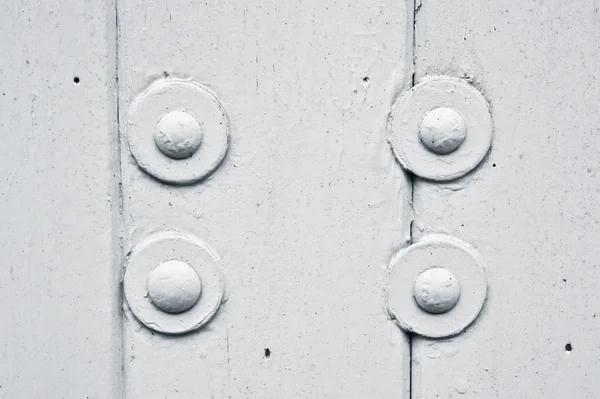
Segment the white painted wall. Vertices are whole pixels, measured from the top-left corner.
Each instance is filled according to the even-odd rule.
[[[600,34],[599,7],[595,2],[431,0],[410,4],[389,1],[219,2],[123,0],[85,3],[61,0],[46,4],[30,1],[8,3],[0,17],[0,166],[2,170],[0,252],[6,264],[0,270],[0,398],[410,398],[527,398],[597,398],[599,390],[596,293],[598,286],[598,126]],[[394,99],[410,86],[413,68],[416,83],[433,74],[466,78],[488,98],[494,116],[495,135],[490,154],[476,171],[452,183],[406,179],[385,141],[386,119]],[[408,337],[384,317],[380,281],[391,256],[410,241],[411,197],[414,213],[413,242],[433,233],[453,234],[475,247],[487,269],[489,292],[482,314],[462,335],[442,340],[412,339],[412,363]],[[214,175],[200,184],[183,187],[162,184],[139,169],[126,148],[127,114],[135,96],[165,73],[173,77],[192,78],[212,88],[230,116],[232,143],[225,161]],[[209,243],[222,257],[228,298],[211,322],[197,332],[175,338],[152,332],[138,322],[121,298],[122,257],[152,232],[170,229],[188,231]],[[413,14],[416,10],[415,35],[413,60]]]
[[[489,288],[486,306],[477,320],[464,334],[449,340],[433,341],[418,339],[413,340],[413,397],[417,399],[442,398],[597,398],[600,394],[600,370],[597,366],[599,317],[596,299],[600,280],[600,218],[598,213],[600,122],[600,71],[597,66],[600,55],[600,22],[599,3],[592,1],[422,1],[416,20],[416,80],[435,74],[468,77],[490,101],[495,123],[495,135],[490,155],[473,174],[450,184],[433,184],[417,179],[414,186],[415,216],[413,238],[417,240],[432,232],[444,232],[458,236],[475,246],[486,266]],[[572,351],[564,349],[570,342]]]
[[[409,83],[410,71],[406,6],[395,1],[371,1],[239,2],[153,1],[151,8],[146,1],[120,0],[120,81],[122,128],[133,98],[164,72],[175,77],[191,77],[210,87],[223,103],[230,117],[232,143],[224,163],[210,179],[198,185],[179,187],[162,185],[139,169],[123,145],[123,176],[126,249],[158,230],[178,229],[196,234],[221,255],[229,298],[209,324],[196,333],[176,338],[163,336],[143,328],[130,312],[125,314],[127,398],[408,398],[408,339],[386,319],[382,309],[380,279],[390,257],[406,238],[408,218],[403,215],[410,189],[385,141],[386,118],[394,98]]]
[[[0,255],[2,262],[0,273],[0,396],[7,399],[104,398],[119,398],[121,390],[121,324],[119,279],[120,249],[118,235],[118,139],[116,127],[116,112],[114,4],[107,2],[50,1],[4,1],[0,18],[0,187]]]

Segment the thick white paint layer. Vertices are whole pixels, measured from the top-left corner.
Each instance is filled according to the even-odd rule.
[[[408,398],[408,346],[405,336],[382,316],[379,283],[388,260],[407,240],[409,186],[384,142],[384,122],[393,99],[407,86],[411,11],[395,1],[354,1],[245,4],[126,0],[120,2],[121,108],[123,133],[132,99],[165,73],[211,85],[231,115],[233,141],[228,158],[211,180],[188,187],[165,186],[138,169],[122,141],[126,251],[154,232],[172,228],[189,231],[210,242],[223,258],[229,298],[212,321],[198,332],[179,337],[163,336],[141,326],[126,307],[124,368],[127,398],[328,398]],[[413,239],[417,242],[430,233],[450,233],[474,245],[486,266],[491,289],[481,317],[464,333],[446,340],[413,339],[413,397],[556,398],[599,396],[597,291],[600,229],[597,209],[600,87],[597,61],[600,54],[599,8],[593,3],[450,0],[419,3],[416,24],[416,79],[443,74],[467,79],[486,95],[495,117],[495,141],[489,157],[470,176],[447,184],[415,180]],[[0,312],[5,318],[0,334],[0,398],[120,398],[122,391],[118,219],[119,207],[115,131],[115,2],[52,2],[52,6],[28,1],[8,4],[0,18],[3,41],[0,60],[3,189],[0,198],[3,222],[1,252],[6,264],[0,273]]]
[[[444,268],[436,267],[423,272],[416,280],[414,286],[414,297],[416,301],[421,309],[433,314],[445,313],[454,308],[460,297],[460,282],[451,272]]]
[[[395,321],[403,330],[423,336],[435,338],[446,337],[458,334],[471,324],[479,314],[485,301],[487,290],[486,276],[478,255],[469,245],[451,236],[441,235],[431,235],[426,237],[421,237],[418,242],[402,250],[393,258],[387,271],[384,286],[385,307]],[[447,308],[448,312],[440,312],[446,305],[438,303],[442,308],[431,307],[440,299],[439,292],[433,293],[434,302],[427,312],[422,308],[421,303],[430,302],[425,298],[417,299],[421,293],[416,282],[426,273],[439,268],[446,270],[460,282],[460,295],[453,299],[449,298],[448,304],[453,303],[452,309]]]
[[[493,136],[493,122],[487,102],[480,92],[462,80],[451,76],[433,76],[426,79],[404,93],[396,100],[391,110],[388,131],[388,139],[401,165],[416,176],[433,181],[449,181],[464,175],[480,164],[489,150]],[[431,131],[434,121],[438,119],[440,110],[446,110],[444,123],[435,122],[438,132],[434,135]],[[455,123],[458,129],[453,133]],[[448,111],[452,117],[448,120]],[[450,142],[446,140],[454,135]],[[443,133],[439,130],[449,130]]]
[[[494,141],[490,155],[473,174],[452,183],[434,184],[416,179],[414,237],[416,241],[433,232],[451,233],[472,244],[480,254],[488,275],[489,295],[481,315],[466,332],[452,339],[434,341],[417,338],[413,340],[413,395],[414,399],[447,398],[517,398],[528,399],[598,398],[600,391],[600,379],[598,335],[600,318],[597,302],[600,277],[600,221],[598,194],[600,187],[598,153],[600,146],[600,70],[597,66],[600,55],[600,13],[597,2],[532,1],[528,2],[461,0],[424,1],[417,15],[416,34],[416,63],[417,79],[440,74],[464,77],[480,88],[490,102],[495,122]]]
[[[172,111],[161,118],[156,127],[154,134],[155,143],[163,154],[175,159],[181,159],[188,158],[194,155],[198,149],[201,143],[202,133],[202,128],[199,122],[192,116],[188,113],[183,111]]]
[[[195,305],[200,297],[202,285],[201,281],[196,271],[189,265],[183,261],[175,260],[169,260],[160,264],[149,273],[147,283],[147,293],[152,303],[161,310],[170,313],[181,313],[186,311]]]
[[[49,2],[37,1],[4,1],[0,15],[0,165],[1,172],[0,209],[0,256],[3,262],[0,272],[0,398],[12,399],[105,398],[121,398],[121,353],[121,300],[119,291],[120,267],[117,222],[119,203],[117,191],[119,177],[116,123],[115,48],[114,1],[83,2],[58,0]]]
[[[196,330],[207,323],[214,316],[222,302],[225,300],[224,283],[218,255],[204,242],[196,237],[175,232],[163,231],[149,237],[130,251],[125,262],[126,270],[123,283],[124,294],[129,311],[147,327],[159,332],[171,334],[181,334]],[[152,283],[152,276],[158,263],[164,265],[165,261],[177,263],[187,269],[186,276],[172,276],[176,287],[160,287]],[[195,274],[201,281],[201,287],[197,284],[189,284],[190,275]],[[164,295],[162,305],[154,300]]]
[[[419,127],[419,136],[422,143],[431,151],[439,155],[446,155],[456,150],[465,141],[467,130],[466,125],[463,117],[457,111],[452,108],[444,107],[438,107],[426,114]]]
[[[192,79],[170,79],[157,79],[134,99],[130,99],[128,104],[125,134],[127,144],[137,164],[148,173],[161,181],[173,184],[191,184],[202,180],[215,171],[224,159],[229,145],[229,120],[223,106],[209,89],[198,84]]]
[[[393,100],[410,79],[410,23],[404,3],[390,0],[355,0],[288,2],[223,2],[119,0],[120,48],[121,115],[125,116],[134,97],[165,72],[172,77],[192,78],[210,87],[224,105],[231,122],[231,143],[228,155],[213,176],[199,184],[180,187],[162,184],[139,169],[123,145],[123,185],[127,249],[157,230],[176,229],[191,232],[211,245],[222,258],[228,297],[212,320],[197,332],[177,337],[165,336],[145,328],[127,311],[125,372],[128,398],[293,398],[408,399],[408,342],[403,333],[386,318],[382,307],[380,282],[390,258],[407,240],[409,187],[385,140],[386,120]]]

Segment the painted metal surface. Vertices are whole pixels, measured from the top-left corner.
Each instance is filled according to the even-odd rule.
[[[0,256],[3,260],[0,272],[0,398],[12,399],[119,398],[121,393],[121,300],[120,289],[119,200],[118,139],[116,125],[116,94],[115,5],[104,1],[83,2],[58,0],[53,2],[13,1],[3,2],[0,17],[0,179]]]
[[[491,146],[493,135],[493,121],[485,98],[473,86],[458,78],[446,76],[433,76],[427,78],[407,91],[396,100],[390,114],[388,133],[388,139],[400,164],[409,171],[420,177],[434,181],[449,181],[465,175],[481,163]]]
[[[430,313],[435,314],[446,313],[455,307],[460,297],[460,283],[454,274],[445,268],[439,267],[435,267],[420,274],[417,278],[414,284],[414,297],[420,308]]]
[[[479,255],[471,246],[455,237],[437,234],[419,238],[421,239],[398,252],[392,260],[384,278],[384,294],[385,308],[392,319],[405,331],[432,338],[442,338],[459,334],[475,320],[483,307],[487,292],[487,280],[484,267]]]
[[[209,245],[200,239],[189,234],[173,231],[160,231],[146,238],[132,249],[125,262],[124,292],[128,307],[139,321],[152,330],[169,334],[180,334],[196,330],[210,321],[224,300],[225,286],[220,257]]]
[[[194,306],[198,301],[202,292],[202,282],[197,272],[188,263],[178,260],[173,259],[159,263],[149,274],[146,285],[147,295],[152,304],[160,310],[170,313],[181,313],[185,312]]]
[[[125,336],[126,398],[394,398],[409,398],[409,338],[384,315],[381,299],[381,278],[391,256],[407,241],[409,219],[406,215],[410,187],[385,141],[387,115],[393,101],[410,83],[410,10],[398,1],[355,0],[286,2],[268,0],[260,3],[176,1],[119,0],[120,94],[122,136],[132,136],[126,116],[147,87],[166,79],[191,79],[208,88],[222,103],[229,117],[231,142],[227,155],[217,170],[207,178],[187,186],[163,185],[139,168],[123,144],[123,187],[126,252],[157,231],[170,230],[189,232],[207,242],[221,257],[227,298],[210,321],[194,332],[180,336],[166,336],[145,327],[126,309]],[[161,102],[161,112],[151,113],[156,123],[170,104]],[[203,125],[203,137],[197,155],[203,150],[208,129]],[[182,160],[172,160],[152,147],[154,152],[172,164]],[[177,109],[189,107],[182,102]]]
[[[244,3],[177,0],[80,2],[59,0],[49,5],[30,0],[6,3],[0,23],[0,125],[2,132],[1,254],[7,263],[0,271],[0,308],[4,323],[0,333],[0,398],[216,398],[597,398],[599,394],[597,292],[600,227],[598,196],[599,101],[600,6],[594,2],[435,0],[410,2],[354,0]],[[462,97],[441,88],[414,107],[421,88],[440,81],[453,82]],[[468,159],[472,137],[485,138]],[[407,179],[393,153],[414,176]]]
[[[485,265],[489,284],[488,298],[481,315],[462,335],[442,340],[413,339],[412,390],[414,399],[447,398],[597,398],[600,394],[600,380],[598,336],[600,321],[596,299],[600,277],[600,221],[598,194],[600,187],[598,153],[600,146],[600,91],[598,61],[600,57],[600,12],[598,2],[526,1],[431,0],[418,3],[416,17],[415,63],[417,83],[431,75],[446,75],[464,78],[480,90],[491,104],[495,124],[493,148],[480,166],[464,178],[448,183],[432,183],[416,178],[414,182],[414,209],[413,240],[418,241],[429,234],[442,232],[460,237],[475,247]]]
[[[225,289],[220,257],[207,243],[189,234],[172,231],[154,233],[132,249],[125,262],[125,274],[123,285],[128,307],[142,324],[153,330],[168,334],[181,334],[195,330],[207,323],[215,314],[224,300]]]
[[[172,184],[181,185],[197,183],[215,171],[225,158],[230,142],[230,122],[222,103],[209,89],[189,79],[166,79],[164,77],[152,83],[134,99],[128,110],[127,128],[123,129],[129,149],[139,167],[160,181]]]

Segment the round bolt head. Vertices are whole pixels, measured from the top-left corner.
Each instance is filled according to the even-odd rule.
[[[421,122],[419,133],[421,142],[431,151],[437,154],[442,155],[448,154],[454,151],[464,142],[467,132],[466,124],[462,116],[458,112],[451,108],[445,107],[438,107],[427,113]]]
[[[184,185],[197,183],[211,175],[222,163],[228,151],[230,140],[230,125],[228,116],[221,102],[210,90],[190,79],[180,79],[168,78],[155,81],[136,97],[130,107],[127,120],[126,139],[131,154],[140,168],[157,179],[167,184]]]
[[[422,178],[433,181],[450,181],[463,176],[478,166],[490,150],[493,137],[493,121],[487,101],[477,89],[460,79],[440,76],[427,78],[400,96],[394,103],[388,119],[388,140],[397,159],[403,168]]]
[[[174,231],[159,231],[148,236],[132,248],[125,262],[125,274],[123,278],[123,293],[128,307],[139,322],[151,330],[167,334],[182,334],[199,329],[213,318],[224,301],[225,290],[220,258],[216,252],[205,242],[199,238],[184,232]],[[169,313],[169,311],[184,311],[181,313]],[[166,254],[176,254],[176,256],[165,257]],[[175,287],[168,288],[172,282]]]
[[[484,267],[475,249],[468,244],[453,236],[436,234],[423,237],[417,242],[400,250],[392,259],[383,282],[384,298],[386,313],[404,331],[431,338],[440,338],[453,336],[460,333],[476,319],[483,307],[487,292],[487,280]]]
[[[195,154],[200,146],[202,135],[202,128],[199,122],[193,116],[186,112],[180,111],[172,111],[162,117],[158,123],[154,136],[155,143],[162,153],[171,158],[176,159],[183,159],[188,158]]]
[[[202,286],[201,280],[196,272],[191,266],[184,262],[177,260],[170,260],[160,264],[150,272],[147,282],[147,287],[149,296],[153,304],[162,311],[169,313],[181,313],[186,311],[194,306],[200,297]]]
[[[420,308],[429,313],[435,314],[439,314],[447,312],[453,308],[459,300],[460,292],[460,285],[454,274],[443,268],[432,268],[422,273],[415,282],[414,287],[414,297]]]

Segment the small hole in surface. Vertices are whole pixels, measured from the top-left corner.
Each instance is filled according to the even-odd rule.
[[[365,83],[368,83],[369,81],[369,77],[365,77],[361,80]]]
[[[79,84],[80,80],[80,78],[78,77],[74,77],[73,81],[74,81],[75,84]]]
[[[572,351],[572,347],[571,343],[567,343],[565,346],[565,350],[569,352]]]
[[[496,167],[496,164],[495,163],[491,166]]]
[[[265,358],[270,358],[271,354],[271,352],[269,348],[267,348],[264,350],[264,354]]]

